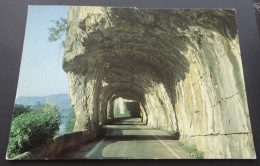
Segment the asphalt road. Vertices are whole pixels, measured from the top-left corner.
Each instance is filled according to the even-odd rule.
[[[73,151],[63,155],[61,158],[66,159],[180,159],[193,158],[185,152],[182,147],[177,144],[177,140],[175,140],[164,131],[151,128],[147,126],[142,123],[140,118],[133,118],[119,121],[110,125],[103,126],[105,129],[106,135],[103,139],[89,143],[86,145],[81,146],[78,150]]]

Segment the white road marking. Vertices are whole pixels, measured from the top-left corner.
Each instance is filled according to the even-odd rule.
[[[136,125],[138,124],[136,124],[138,120],[135,122],[135,124],[136,126],[141,129],[151,134],[157,139],[159,140],[161,144],[169,150],[173,156],[174,156],[178,159],[180,159],[180,156],[173,151],[172,149],[167,146],[167,144],[158,137],[151,132],[142,128],[138,126]]]
[[[87,154],[85,157],[89,158],[91,156],[95,153],[97,152],[97,151],[104,142],[105,138],[103,139],[97,144],[95,146],[92,150],[88,153]]]

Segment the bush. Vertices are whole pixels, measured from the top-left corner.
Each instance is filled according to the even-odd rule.
[[[56,132],[59,128],[60,120],[56,117],[52,117],[47,114],[36,112],[31,112],[29,113],[23,114],[13,119],[9,138],[9,142],[8,146],[7,153],[8,158],[12,158],[19,154],[29,151],[39,146],[41,146],[51,140],[52,140]]]

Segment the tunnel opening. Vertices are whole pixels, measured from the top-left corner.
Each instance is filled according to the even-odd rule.
[[[113,108],[114,118],[130,117],[133,118],[141,118],[140,114],[141,112],[141,110],[138,102],[134,100],[125,99],[120,97],[115,100],[114,99],[113,106],[114,104]]]
[[[136,118],[141,118],[141,113],[140,104],[138,102],[134,101],[130,102],[127,102],[126,105],[127,110],[129,110],[130,114],[131,117]]]

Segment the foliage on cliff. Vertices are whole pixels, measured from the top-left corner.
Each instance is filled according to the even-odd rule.
[[[65,45],[65,40],[63,40],[67,31],[68,27],[67,19],[63,18],[60,18],[60,20],[51,20],[55,25],[49,28],[49,34],[48,41],[50,42],[61,41],[61,46],[59,47],[64,47]]]

